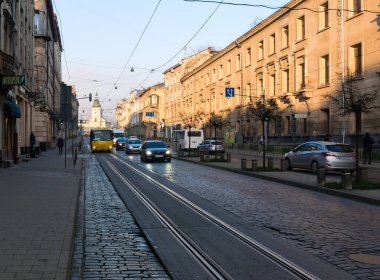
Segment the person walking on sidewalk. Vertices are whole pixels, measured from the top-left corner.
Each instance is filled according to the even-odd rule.
[[[60,156],[63,152],[63,150],[64,142],[62,137],[59,137],[57,143],[59,150],[59,154]]]
[[[371,164],[372,148],[372,146],[374,142],[373,138],[370,136],[369,132],[367,132],[363,140],[363,164],[365,164],[368,158],[368,164]]]
[[[35,133],[31,132],[30,137],[30,157],[34,158],[36,157],[35,150],[36,139],[34,134]]]

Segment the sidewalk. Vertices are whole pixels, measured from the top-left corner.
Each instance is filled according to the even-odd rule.
[[[78,193],[80,189],[82,160],[78,159],[75,168],[71,154],[71,147],[67,148],[67,160],[65,169],[65,155],[58,155],[58,148],[42,152],[38,158],[34,158],[27,162],[21,162],[12,168],[0,168],[0,279],[68,279],[71,262],[71,258]]]
[[[317,183],[317,175],[307,171],[300,170],[296,171],[257,172],[249,171],[245,171],[241,169],[241,159],[245,157],[247,164],[247,168],[250,168],[252,160],[257,160],[258,166],[262,166],[262,155],[258,153],[249,153],[242,151],[228,150],[231,155],[231,162],[201,162],[199,157],[188,158],[184,157],[178,157],[174,155],[175,158],[209,166],[237,173],[255,177],[267,180],[285,184],[297,187],[306,188],[311,190],[325,193],[367,203],[374,205],[380,206],[380,189],[370,190],[337,190],[319,186]],[[369,165],[359,165],[362,167],[367,167],[368,179],[376,182],[380,182],[380,163],[376,162]],[[273,166],[280,169],[281,161],[281,155],[271,154],[267,154],[265,159],[273,158]],[[342,176],[337,173],[327,173],[326,182],[340,181]],[[210,155],[210,159],[215,156]]]

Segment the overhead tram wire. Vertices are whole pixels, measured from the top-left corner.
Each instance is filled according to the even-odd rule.
[[[132,52],[122,70],[115,82],[110,90],[107,95],[108,96],[115,87],[120,79],[130,61],[136,50],[138,46],[142,39],[143,35],[144,35],[158,8],[162,0],[159,0],[151,16],[142,33],[139,38],[139,39],[134,48]]]
[[[161,68],[169,63],[180,54],[183,50],[187,48],[188,45],[199,33],[208,22],[215,13],[220,6],[223,2],[224,0],[220,1],[215,3],[219,3],[219,5],[217,6],[206,20],[196,32],[181,49],[172,57],[164,63],[161,65],[155,68],[151,69],[151,70],[141,83],[137,86],[135,87],[137,88],[143,85],[144,82],[150,77],[153,72]]]
[[[261,8],[265,8],[275,10],[281,9],[294,10],[305,10],[317,13],[322,13],[326,11],[324,10],[314,9],[305,7],[301,7],[299,8],[282,6],[280,7],[271,6],[260,4],[256,4],[238,3],[226,2],[214,0],[184,0],[182,1],[188,2],[192,2],[211,3],[215,3],[227,5],[239,6],[243,6]],[[380,13],[380,11],[376,11],[363,9],[361,12],[365,12],[369,13],[378,14]],[[336,11],[339,12],[343,9],[332,9],[330,8],[326,10],[332,11]],[[346,12],[355,12],[352,10],[348,9],[344,9],[342,10]]]
[[[63,28],[61,20],[61,17],[59,12],[56,6],[56,4],[54,0],[53,0],[53,4],[56,12],[58,16],[59,22],[61,28],[59,28],[60,35],[61,39],[62,45],[63,50],[65,50],[63,35]],[[69,70],[66,56],[65,51],[63,51],[65,63],[66,68],[68,77],[70,81],[71,78]]]

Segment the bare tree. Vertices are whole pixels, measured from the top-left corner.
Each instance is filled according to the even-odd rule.
[[[355,166],[356,170],[356,181],[360,181],[359,162],[359,135],[361,124],[361,115],[369,113],[379,108],[378,101],[380,101],[380,86],[378,85],[374,87],[364,88],[359,88],[357,84],[358,80],[357,75],[348,69],[347,68],[347,73],[345,78],[343,80],[340,74],[341,84],[341,88],[338,92],[327,95],[327,98],[332,101],[339,110],[344,114],[348,114],[353,113],[355,116],[355,144],[356,162]]]
[[[265,100],[264,98],[261,98],[254,101],[252,101],[247,105],[246,110],[247,116],[251,117],[257,121],[260,121],[262,125],[262,134],[264,137],[265,133],[265,123],[274,118],[279,114],[279,107],[277,101],[274,99]],[[263,166],[265,169],[266,147],[266,141],[264,141],[263,144]]]

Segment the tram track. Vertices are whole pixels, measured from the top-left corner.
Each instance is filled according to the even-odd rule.
[[[216,226],[226,232],[231,236],[272,262],[295,277],[295,279],[319,279],[319,278],[296,264],[240,231],[235,227],[225,222],[211,213],[200,207],[155,179],[132,165],[112,154],[111,158],[121,164],[144,179],[152,185],[169,195],[174,199],[184,205]],[[153,202],[145,195],[139,189],[133,182],[108,159],[103,159],[105,163],[112,172],[118,176],[123,182],[161,222],[191,253],[215,279],[233,279],[233,277],[228,273],[211,257],[205,252],[183,231]]]

